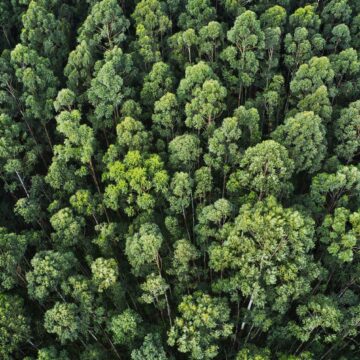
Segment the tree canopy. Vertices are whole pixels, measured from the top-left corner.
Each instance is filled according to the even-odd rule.
[[[0,0],[0,359],[9,360],[184,360],[314,360],[360,360],[360,39],[360,1],[353,0]]]

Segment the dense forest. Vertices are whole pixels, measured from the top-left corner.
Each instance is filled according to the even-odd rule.
[[[261,360],[360,359],[360,1],[354,0],[113,0],[0,0],[0,359],[49,360],[165,360],[188,359]]]

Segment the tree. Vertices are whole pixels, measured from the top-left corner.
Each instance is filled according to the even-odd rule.
[[[305,95],[314,91],[321,85],[331,85],[334,77],[334,72],[331,67],[330,60],[326,57],[312,57],[307,64],[302,64],[299,68],[294,77],[290,85],[292,93],[296,96],[300,96],[304,97]]]
[[[142,101],[145,105],[150,106],[154,104],[158,100],[167,94],[174,90],[174,78],[169,65],[163,62],[158,62],[153,65],[152,69],[149,73],[144,79],[144,84],[140,94]]]
[[[335,26],[335,25],[343,23],[348,23],[352,12],[347,0],[339,0],[341,1],[330,0],[324,7],[321,13],[322,20],[324,21],[325,26],[323,32],[328,36],[331,32]]]
[[[163,39],[170,30],[172,26],[172,22],[167,15],[167,10],[165,4],[165,2],[156,0],[141,0],[136,6],[132,16],[135,22],[136,30],[138,51],[143,58],[146,64],[148,64],[160,61],[161,57],[161,52],[163,44]]]
[[[350,31],[347,25],[343,24],[339,24],[333,28],[331,32],[332,36],[330,40],[330,45],[329,45],[333,50],[335,53],[339,49],[345,49],[349,47],[351,39]]]
[[[318,100],[309,101],[314,94],[321,89],[326,92],[326,100],[327,98],[327,90],[330,97],[334,96],[333,82],[334,76],[334,72],[331,67],[331,63],[327,57],[312,57],[307,64],[302,64],[299,68],[290,84],[290,89],[295,103],[301,101],[303,104],[308,102],[317,104]],[[327,102],[328,110],[325,117],[323,114],[313,111],[319,115],[323,115],[324,120],[329,120],[331,116],[331,108],[328,100]],[[313,109],[309,108],[305,108],[305,106],[301,106],[301,111],[312,111]],[[327,88],[320,88],[324,86]]]
[[[220,49],[223,45],[225,36],[223,26],[219,22],[215,21],[210,21],[207,25],[203,26],[199,31],[199,53],[200,57],[205,57],[204,61],[205,60],[211,62],[215,65],[217,61]]]
[[[122,207],[128,216],[133,216],[138,213],[142,212],[151,214],[152,211],[161,203],[162,197],[167,191],[168,175],[164,168],[163,163],[158,155],[153,155],[141,156],[139,151],[129,151],[125,156],[123,162],[117,160],[107,164],[107,170],[103,175],[103,180],[111,183],[105,187],[104,201],[106,206],[114,210],[116,210]]]
[[[116,46],[120,46],[126,38],[125,33],[130,24],[129,20],[125,18],[122,9],[116,0],[103,0],[96,3],[92,6],[90,14],[80,28],[80,33],[78,39],[79,43],[86,42],[91,48],[96,47],[100,49],[110,49]]]
[[[146,281],[140,285],[141,291],[142,289],[142,294],[140,298],[141,301],[147,304],[153,304],[161,310],[166,306],[165,297],[167,290],[168,292],[169,286],[165,280],[162,276],[151,273],[146,277]]]
[[[246,310],[249,314],[253,305],[261,309],[268,307],[281,314],[285,313],[292,301],[309,292],[311,288],[311,283],[320,273],[309,252],[314,248],[314,223],[312,219],[291,208],[284,208],[271,196],[254,204],[246,204],[242,206],[231,230],[223,244],[214,244],[210,249],[210,267],[214,270],[225,274],[213,284],[214,291],[229,293],[235,295],[240,292],[241,296],[249,299]],[[266,318],[266,314],[257,318],[255,313],[251,320],[255,326],[267,330],[269,322]],[[245,328],[248,318],[246,314],[242,321],[241,329]]]
[[[185,12],[179,15],[178,24],[182,29],[194,28],[193,29],[198,31],[203,26],[207,24],[215,18],[215,12],[216,12],[215,8],[211,6],[209,0],[189,0],[185,7]]]
[[[60,287],[62,282],[73,272],[74,268],[77,264],[77,261],[73,253],[69,252],[60,253],[52,250],[45,251],[38,251],[31,261],[31,264],[33,269],[26,274],[26,279],[28,283],[28,291],[30,297],[41,302],[45,300],[52,293],[56,293],[61,299]]]
[[[81,317],[79,313],[79,309],[76,304],[70,303],[63,303],[57,302],[54,307],[46,311],[44,319],[44,326],[48,333],[55,334],[58,338],[62,345],[67,342],[77,340],[81,334],[85,332],[86,324],[83,323]]]
[[[360,230],[360,212],[351,213],[348,209],[340,207],[335,209],[334,214],[327,214],[320,229],[321,241],[327,245],[327,249],[330,254],[337,259],[340,263],[344,263],[353,261],[354,253],[354,249],[356,245]]]
[[[260,118],[258,110],[255,108],[248,108],[241,106],[234,110],[234,114],[233,116],[237,118],[238,123],[242,133],[242,139],[241,143],[243,147],[246,147],[256,145],[261,139]]]
[[[242,347],[244,348],[237,354],[236,360],[269,360],[271,355],[270,349],[266,348],[257,348],[256,346],[250,345],[249,346]]]
[[[198,291],[191,295],[187,295],[183,297],[181,302],[178,307],[181,317],[176,317],[174,326],[170,330],[168,334],[168,342],[170,346],[177,346],[178,350],[183,353],[190,353],[190,359],[211,359],[216,357],[219,352],[219,346],[216,344],[219,339],[228,337],[232,331],[232,326],[229,322],[230,312],[229,308],[225,300],[221,298],[213,297],[207,294]]]
[[[193,265],[196,260],[201,256],[198,250],[190,241],[185,239],[181,239],[174,243],[174,253],[171,267],[168,272],[172,275],[176,276],[180,286],[186,288],[193,288],[196,282],[194,280],[198,273],[198,269]]]
[[[134,311],[130,309],[125,309],[121,314],[113,316],[110,323],[109,328],[110,332],[112,333],[112,337],[115,344],[124,345],[130,345],[135,338],[139,336],[139,328],[142,320],[138,314]]]
[[[321,24],[321,20],[319,15],[315,13],[316,9],[316,6],[310,4],[303,7],[299,7],[289,18],[289,22],[293,29],[301,27],[308,28],[312,35],[318,32]]]
[[[0,6],[1,9],[0,13],[1,15],[0,22],[2,25],[2,32],[0,40],[1,46],[1,52],[6,48],[11,48],[17,38],[18,33],[20,32],[21,26],[21,14],[23,10],[22,4],[15,2],[1,1]]]
[[[194,198],[200,201],[201,202],[205,202],[207,197],[210,195],[213,189],[213,181],[214,181],[210,167],[203,166],[196,170],[194,175],[195,181],[195,185]]]
[[[262,27],[263,28],[272,28],[279,27],[283,28],[285,24],[286,20],[286,16],[287,16],[285,8],[279,5],[275,5],[271,7],[270,7],[260,15],[260,20]]]
[[[321,173],[315,176],[312,180],[310,191],[310,198],[315,214],[320,214],[323,212],[330,213],[337,207],[346,207],[351,206],[353,202],[357,203],[359,187],[360,187],[360,172],[358,168],[350,165],[351,166],[339,166],[336,172],[332,173]]]
[[[296,72],[300,65],[306,63],[315,55],[319,55],[325,46],[325,41],[320,34],[316,34],[312,38],[307,27],[296,27],[293,34],[290,33],[286,34],[284,41],[285,49],[285,53],[284,60],[285,64],[290,71],[292,75]]]
[[[337,305],[331,298],[323,295],[319,295],[310,298],[305,305],[299,305],[296,311],[299,318],[299,324],[291,322],[287,328],[288,334],[292,335],[300,341],[304,343],[308,341],[312,333],[318,329],[322,329],[321,330],[317,337],[318,340],[323,339],[325,345],[331,343],[335,338],[336,334],[340,331],[341,327],[342,314]]]
[[[325,124],[329,122],[332,116],[332,107],[330,102],[328,89],[324,84],[312,93],[306,96],[301,100],[297,104],[297,110],[294,109],[288,113],[294,117],[297,111],[302,112],[312,112],[317,115],[322,119]]]
[[[344,99],[357,99],[360,90],[359,87],[358,75],[360,71],[360,62],[358,58],[357,52],[353,48],[349,48],[342,51],[338,54],[335,54],[330,57],[331,65],[335,73],[334,81],[336,85],[336,97],[340,99],[341,102]]]
[[[203,83],[202,88],[197,88],[193,93],[193,98],[191,102],[187,103],[185,108],[186,118],[185,123],[189,128],[193,128],[199,132],[204,128],[210,129],[214,127],[214,122],[221,114],[225,109],[224,100],[227,94],[225,87],[221,86],[217,80],[208,80]]]
[[[221,126],[214,131],[212,136],[208,142],[208,153],[203,156],[206,164],[218,171],[221,170],[223,177],[223,189],[225,189],[226,182],[226,178],[230,171],[234,169],[239,164],[241,156],[241,150],[238,145],[242,134],[239,118],[237,117],[233,117],[229,118],[225,118]]]
[[[66,350],[57,351],[57,349],[55,347],[51,346],[50,347],[44,348],[39,349],[38,353],[37,360],[68,360],[70,359]]]
[[[58,72],[68,54],[68,43],[69,27],[63,19],[56,18],[55,14],[43,3],[43,4],[36,1],[30,1],[29,5],[26,11],[22,16],[23,28],[21,34],[21,40],[24,45],[37,52],[41,56],[49,59],[52,63],[57,71]]]
[[[110,259],[98,258],[92,262],[91,266],[92,276],[94,282],[97,288],[100,293],[109,288],[115,284],[119,275],[118,266],[116,260],[112,258]]]
[[[81,189],[75,192],[75,194],[71,196],[69,200],[72,207],[77,213],[83,216],[92,216],[94,219],[96,224],[98,224],[98,220],[96,214],[98,211],[98,205],[99,207],[98,199],[94,196],[93,196],[89,190]],[[80,223],[82,222],[80,217]]]
[[[187,210],[192,204],[193,223],[194,225],[194,214],[193,191],[193,182],[191,178],[188,173],[182,172],[176,172],[173,177],[170,186],[171,191],[168,197],[168,200],[170,204],[170,211],[175,214],[181,214],[183,218],[188,238],[190,239],[191,236],[187,218]]]
[[[104,162],[112,162],[116,160],[119,155],[125,155],[129,151],[136,151],[147,152],[149,149],[149,143],[151,140],[151,135],[145,128],[143,124],[139,121],[127,115],[116,127],[116,132],[117,136],[115,144],[109,146],[107,153],[104,158]]]
[[[27,134],[24,124],[15,121],[6,114],[2,114],[0,117],[0,159],[3,170],[1,176],[6,185],[5,189],[14,193],[19,187],[24,195],[29,196],[29,191],[27,181],[32,173],[38,159],[39,148],[33,138]]]
[[[143,343],[140,348],[133,350],[131,354],[131,360],[166,360],[168,359],[161,343],[160,336],[156,333],[150,333],[145,336]]]
[[[15,69],[15,73],[18,80],[22,87],[21,101],[23,102],[25,110],[23,114],[24,120],[29,123],[28,127],[32,126],[38,121],[41,125],[45,133],[46,138],[51,148],[52,144],[46,125],[52,119],[53,113],[53,102],[55,98],[58,82],[50,66],[49,60],[38,55],[36,51],[29,48],[23,45],[18,44],[11,53],[11,62]]]
[[[238,106],[243,100],[244,96],[243,91],[254,83],[255,77],[259,69],[259,61],[262,57],[265,46],[265,35],[261,29],[259,20],[257,20],[256,14],[251,11],[246,11],[238,16],[232,28],[227,32],[227,38],[232,45],[228,46],[222,53],[221,58],[227,63],[223,70],[223,75],[232,90],[238,97]]]
[[[175,94],[168,92],[157,101],[154,104],[154,114],[152,115],[153,127],[154,131],[161,136],[161,137],[168,142],[174,138],[177,130],[181,128],[181,125],[179,113],[179,105]]]
[[[208,250],[208,246],[211,241],[214,241],[223,243],[223,242],[227,235],[227,227],[226,223],[233,217],[233,206],[227,199],[222,198],[217,200],[212,204],[203,207],[201,211],[198,216],[198,224],[195,229],[197,234],[197,241],[202,247],[204,252]]]
[[[266,140],[253,147],[248,148],[245,152],[240,162],[240,169],[232,174],[230,176],[227,187],[230,192],[234,192],[239,190],[244,187],[257,193],[260,199],[268,195],[279,195],[288,193],[292,187],[289,181],[292,175],[294,168],[294,163],[289,157],[286,148],[273,140]]]
[[[105,61],[100,61],[95,64],[95,72],[94,77],[91,82],[91,86],[87,92],[89,101],[94,108],[94,116],[91,117],[94,130],[103,130],[113,127],[115,122],[114,118],[119,117],[119,108],[130,93],[130,88],[125,85],[129,80],[130,73],[132,68],[132,61],[130,56],[123,53],[121,49],[116,46],[104,54]]]
[[[194,29],[190,28],[184,31],[175,33],[174,35],[169,38],[168,42],[171,49],[171,58],[175,61],[179,63],[179,65],[184,66],[187,64],[192,64],[195,57],[196,51],[199,45],[199,39]]]
[[[348,162],[349,162],[358,154],[360,147],[360,136],[359,132],[360,124],[360,101],[355,101],[357,102],[350,103],[347,108],[342,109],[341,116],[337,120],[335,126],[335,133],[337,144],[335,151],[338,156]]]
[[[217,80],[213,70],[209,65],[202,61],[201,61],[196,64],[191,66],[186,67],[185,73],[185,77],[180,81],[177,91],[178,100],[181,102],[191,101],[193,95],[197,88],[201,87],[206,80],[213,80],[211,79]]]
[[[82,240],[85,224],[84,217],[75,216],[70,208],[63,208],[56,213],[50,218],[50,222],[52,226],[56,233],[52,233],[52,239],[54,243],[56,248],[63,249],[76,245]]]
[[[272,136],[277,142],[285,146],[289,153],[289,157],[294,161],[296,172],[305,171],[312,173],[316,172],[321,168],[321,164],[326,154],[326,137],[325,128],[320,117],[311,112],[301,112],[292,117],[286,119],[284,125],[278,126]]]
[[[129,262],[131,265],[135,274],[139,274],[146,271],[146,267],[150,269],[155,265],[158,270],[161,271],[161,260],[159,252],[163,241],[163,237],[159,228],[155,223],[145,223],[140,226],[139,231],[132,235],[127,237],[125,252]]]
[[[74,166],[72,162],[76,163],[76,170],[74,172],[79,178],[90,175],[97,192],[101,198],[102,194],[93,159],[96,144],[95,140],[94,131],[91,127],[85,124],[80,124],[81,114],[78,109],[70,111],[63,111],[56,117],[58,132],[64,135],[65,139],[62,144],[59,144],[54,147],[54,161],[50,167],[47,177],[48,182],[52,184],[52,180],[56,180],[58,167],[62,167],[66,168],[66,165],[70,163],[70,166]],[[54,188],[59,187],[58,181],[55,181]],[[73,179],[73,173],[68,175]]]
[[[32,235],[31,233],[16,234],[11,232],[5,228],[0,228],[0,267],[1,271],[0,278],[0,290],[9,290],[15,287],[20,281],[24,282],[24,277],[22,267],[21,268],[27,247],[27,246],[31,239]]]
[[[194,135],[188,134],[177,136],[169,143],[169,152],[170,154],[169,159],[170,163],[174,168],[181,169],[187,171],[191,171],[194,166],[199,159],[202,152],[200,145],[200,141],[198,137]]]
[[[266,86],[268,86],[270,80],[275,74],[278,68],[280,59],[280,51],[281,37],[283,32],[283,28],[286,20],[286,10],[280,6],[276,5],[266,10],[260,17],[260,21],[261,25],[264,30],[265,40],[265,60],[263,68],[263,74],[262,78],[264,78]]]
[[[75,104],[75,99],[76,97],[74,92],[67,88],[66,88],[59,91],[56,98],[54,102],[54,107],[57,112],[61,112],[63,110],[67,110],[69,111],[73,110],[74,102]]]
[[[13,359],[16,354],[20,354],[22,345],[28,340],[31,335],[30,331],[29,320],[26,318],[22,299],[18,296],[12,295],[8,295],[4,293],[0,293],[0,355],[5,360]]]
[[[77,95],[82,95],[90,85],[92,77],[92,72],[96,59],[96,55],[90,45],[84,40],[78,44],[74,50],[70,52],[68,59],[67,64],[64,69],[64,74],[67,79],[67,87]],[[78,100],[82,100],[81,96]]]

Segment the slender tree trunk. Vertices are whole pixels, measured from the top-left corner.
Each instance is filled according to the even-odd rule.
[[[109,224],[110,222],[110,220],[105,206],[102,200],[102,193],[98,182],[93,164],[92,160],[90,157],[89,163],[92,177],[94,182],[97,189],[97,191],[101,199],[103,209],[108,222]]]
[[[252,294],[249,301],[247,308],[248,311],[250,311],[253,303],[253,294]],[[246,316],[245,316],[243,321],[241,325],[241,329],[242,331],[245,327],[246,323]]]
[[[170,326],[172,327],[171,311],[171,310],[167,294],[166,295],[166,290],[165,292],[165,297],[167,308],[167,312],[169,320]]]
[[[46,135],[46,137],[52,152],[53,152],[53,145],[48,131],[47,128],[46,124],[42,124],[43,127]]]
[[[18,178],[25,193],[28,198],[30,197],[30,196],[27,190],[23,180],[20,175],[18,171],[15,171]]]
[[[182,207],[183,212],[183,216],[185,224],[186,229],[188,236],[190,242],[191,240],[191,238],[189,230],[187,223],[185,211],[186,210]]]

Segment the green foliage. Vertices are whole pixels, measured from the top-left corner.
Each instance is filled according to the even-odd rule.
[[[200,156],[202,152],[200,145],[200,141],[198,137],[194,135],[189,134],[186,134],[175,137],[169,144],[169,150],[170,154],[169,159],[171,166],[177,169],[181,169],[186,171],[190,171],[194,167]]]
[[[222,51],[221,57],[228,65],[224,67],[223,74],[227,82],[235,94],[238,94],[238,102],[242,101],[242,93],[244,88],[248,88],[254,83],[255,77],[259,69],[259,59],[262,58],[265,45],[265,35],[261,29],[259,20],[257,20],[256,14],[251,11],[246,11],[238,16],[233,27],[227,32],[227,38],[232,45],[229,46]]]
[[[151,334],[146,335],[143,342],[142,346],[138,349],[133,350],[131,354],[131,360],[167,360],[168,358],[161,344],[161,340],[158,334],[153,334],[149,333]]]
[[[34,50],[21,44],[18,44],[11,53],[11,61],[15,69],[16,78],[22,86],[22,94],[21,99],[26,110],[26,117],[39,121],[43,124],[46,124],[53,116],[53,101],[56,95],[57,84],[57,80],[50,66],[50,61],[46,58],[42,57]]]
[[[240,162],[240,169],[231,175],[227,185],[229,192],[235,192],[245,188],[254,191],[258,194],[260,198],[269,194],[276,195],[285,194],[290,191],[291,187],[289,180],[294,169],[294,163],[289,157],[288,153],[285,147],[272,140],[267,140],[253,147],[249,147],[245,152]]]
[[[268,360],[359,359],[360,325],[360,276],[359,253],[360,225],[360,1],[226,0],[0,0],[0,359],[85,360],[245,359]]]
[[[165,292],[169,289],[169,285],[165,281],[160,275],[156,275],[152,273],[147,276],[146,280],[141,286],[142,294],[140,298],[141,301],[147,304],[152,304],[153,302],[158,309],[163,309],[165,306],[165,300],[161,298],[167,293]]]
[[[191,265],[195,261],[200,257],[200,254],[196,247],[187,240],[182,239],[175,242],[174,247],[174,252],[171,269],[169,269],[169,273],[176,276],[181,286],[192,287],[194,283],[194,279],[197,274],[198,270]]]
[[[340,166],[336,172],[337,173],[320,173],[313,178],[310,191],[310,197],[314,207],[314,211],[318,213],[324,211],[325,213],[332,212],[336,207],[347,206],[351,205],[351,201],[355,198],[355,204],[359,195],[360,181],[360,172],[358,168],[350,165],[351,166]]]
[[[0,228],[0,246],[1,250],[0,257],[0,290],[7,290],[11,289],[17,285],[19,281],[24,281],[21,267],[22,263],[25,253],[31,234],[18,234],[10,232],[5,228]]]
[[[154,113],[152,116],[153,124],[153,128],[155,133],[160,135],[163,139],[168,140],[175,138],[176,131],[180,126],[179,111],[179,107],[177,99],[175,94],[168,92],[157,101],[154,104]]]
[[[153,0],[141,0],[137,5],[132,15],[136,25],[137,45],[139,53],[143,58],[146,64],[160,61],[161,55],[161,48],[164,35],[171,29],[172,23],[166,13],[166,6],[163,1]]]
[[[357,155],[359,151],[360,145],[360,138],[359,134],[360,122],[360,102],[358,101],[352,103],[346,108],[341,111],[341,114],[336,123],[335,135],[337,140],[337,146],[335,150],[337,155],[347,161],[351,161],[353,157]]]
[[[318,328],[326,329],[325,333],[316,335],[315,340],[319,340],[319,338],[323,338],[324,343],[330,343],[335,340],[336,333],[340,331],[342,315],[333,300],[323,295],[320,295],[309,299],[308,303],[303,305],[299,305],[296,311],[299,318],[299,322],[301,325],[294,323],[288,324],[288,329],[291,334],[301,341],[307,341],[312,333]]]
[[[23,44],[36,51],[39,55],[50,59],[57,71],[63,63],[68,52],[68,26],[63,19],[57,19],[55,15],[44,5],[47,4],[36,1],[30,1],[29,5],[26,11],[22,16],[23,28],[21,34],[21,40]]]
[[[91,85],[88,91],[88,99],[94,108],[94,115],[92,118],[92,122],[95,130],[109,128],[113,125],[113,116],[118,115],[120,106],[121,106],[124,100],[129,94],[129,89],[125,84],[129,77],[132,65],[132,61],[130,56],[124,55],[121,49],[116,46],[115,47],[107,51],[104,56],[105,60],[96,63],[94,77],[91,82]]]
[[[176,317],[174,326],[170,330],[168,336],[168,343],[172,346],[176,345],[179,351],[185,353],[190,353],[190,359],[211,359],[217,356],[219,348],[215,341],[229,336],[232,330],[232,326],[229,322],[229,308],[226,302],[220,298],[214,298],[206,294],[200,292],[196,292],[192,295],[185,295],[178,307],[181,317]]]
[[[28,319],[26,318],[22,299],[17,296],[8,295],[1,293],[0,296],[0,355],[5,360],[9,360],[13,358],[12,354],[20,352],[22,344],[26,342],[30,335],[30,328]]]
[[[359,238],[360,226],[360,212],[352,213],[346,208],[336,208],[333,215],[328,214],[325,218],[322,226],[320,229],[321,237],[321,241],[328,245],[327,249],[330,254],[335,257],[341,262],[352,262],[354,254],[354,249],[357,244],[357,239]]]
[[[43,301],[53,292],[58,292],[60,288],[61,282],[65,280],[70,274],[76,262],[74,255],[70,252],[65,252],[61,253],[50,250],[48,251],[39,251],[32,260],[31,263],[33,270],[26,274],[26,279],[28,283],[28,291],[30,297],[39,301]]]
[[[108,49],[120,45],[126,38],[125,33],[130,24],[123,14],[122,9],[118,4],[116,0],[103,0],[96,3],[92,6],[90,14],[80,28],[80,33],[78,39],[79,42],[85,41],[91,47],[101,47],[103,46]]]
[[[140,316],[134,311],[130,309],[127,309],[120,314],[113,316],[109,325],[109,329],[112,335],[113,340],[115,344],[126,345],[130,345],[135,338],[139,335],[139,328],[141,321]]]
[[[290,158],[294,161],[296,172],[305,171],[312,173],[317,171],[321,168],[321,164],[326,154],[326,143],[325,130],[320,117],[311,112],[302,112],[296,114],[295,117],[287,118],[284,125],[279,125],[273,134],[274,139],[287,148]]]
[[[225,108],[223,101],[226,96],[226,91],[225,87],[221,86],[217,80],[208,80],[203,83],[202,87],[193,91],[193,98],[190,103],[186,103],[185,112],[187,117],[185,123],[189,128],[193,128],[199,131],[206,127],[208,128],[212,126],[215,119],[219,117]]]
[[[261,308],[266,304],[275,311],[282,313],[286,311],[291,301],[310,291],[311,281],[317,277],[318,271],[309,253],[314,246],[313,236],[314,232],[314,224],[313,220],[290,208],[283,208],[272,196],[253,205],[246,204],[241,207],[233,227],[222,245],[214,244],[210,249],[210,267],[216,271],[223,271],[228,270],[228,274],[214,283],[214,290],[235,294],[240,291],[243,297],[250,297],[250,304],[246,310],[250,310],[252,304]],[[262,324],[256,324],[258,320],[253,318],[256,325],[266,329],[268,320],[263,318]]]
[[[102,292],[115,284],[119,275],[117,263],[115,259],[111,259],[97,258],[91,265],[92,277],[95,284],[97,286],[98,292]]]
[[[45,348],[40,349],[38,352],[37,360],[68,360],[69,358],[67,352],[63,350],[64,351],[57,351],[52,345],[51,347]]]
[[[151,212],[161,200],[161,195],[166,192],[168,177],[167,173],[164,169],[163,163],[158,155],[150,155],[145,158],[141,155],[139,151],[129,151],[125,156],[123,162],[117,161],[108,164],[107,171],[103,175],[103,179],[109,181],[113,182],[106,187],[105,192],[105,205],[114,210],[119,209],[120,204],[128,216],[133,216],[139,212]]]
[[[56,213],[50,218],[50,222],[52,226],[55,231],[52,235],[52,239],[55,243],[55,247],[64,248],[70,247],[76,244],[77,241],[81,240],[82,236],[83,228],[85,224],[84,219],[81,217],[75,216],[70,208],[63,208]]]
[[[129,261],[132,266],[135,273],[139,273],[144,266],[145,265],[156,265],[160,266],[160,262],[159,251],[163,241],[163,237],[157,225],[152,223],[146,223],[141,225],[139,231],[133,235],[128,237],[126,241],[126,249],[125,251]]]
[[[211,6],[210,1],[208,0],[189,0],[186,5],[185,10],[180,16],[178,22],[180,27],[184,29],[193,28],[196,30],[198,30],[203,26],[207,24],[215,18],[215,8]]]
[[[168,64],[162,62],[158,62],[153,65],[152,69],[149,73],[145,78],[143,87],[141,92],[141,96],[143,103],[149,106],[153,104],[163,96],[170,92],[174,89],[174,79],[172,75],[171,70]]]
[[[54,307],[50,309],[45,313],[44,324],[45,329],[50,333],[56,335],[62,345],[69,341],[75,341],[80,335],[84,331],[82,322],[79,313],[80,309],[76,305],[72,303],[61,303],[57,302]]]

